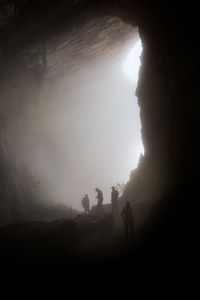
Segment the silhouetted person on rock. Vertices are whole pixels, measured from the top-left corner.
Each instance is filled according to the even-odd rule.
[[[87,194],[83,197],[82,201],[82,205],[85,211],[85,214],[89,214],[89,211],[90,207],[88,195]]]
[[[118,216],[118,204],[119,194],[117,190],[116,190],[114,186],[112,186],[111,198],[112,210],[113,216],[116,217]]]
[[[98,199],[97,206],[97,213],[98,215],[102,215],[104,214],[102,205],[103,201],[103,194],[101,190],[97,188],[94,190],[98,193],[97,194],[96,198]]]
[[[130,232],[132,240],[134,239],[134,221],[132,208],[130,206],[130,202],[126,202],[126,206],[123,209],[121,213],[121,216],[124,222],[125,232],[125,241],[128,241],[129,236],[129,232]]]

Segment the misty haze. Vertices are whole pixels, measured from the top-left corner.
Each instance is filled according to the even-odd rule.
[[[38,101],[27,113],[27,128],[21,128],[21,132],[14,132],[13,137],[19,149],[17,160],[26,166],[35,179],[39,182],[34,192],[40,191],[44,203],[59,203],[66,204],[80,210],[82,197],[87,193],[92,205],[96,204],[94,188],[99,187],[104,192],[104,202],[110,202],[111,186],[120,183],[125,183],[129,180],[130,171],[136,167],[140,154],[143,150],[141,139],[141,128],[139,112],[135,90],[137,83],[137,75],[140,62],[141,44],[136,39],[128,41],[126,47],[121,52],[114,55],[108,55],[79,70],[78,68],[69,75],[67,71],[54,82],[47,78]],[[49,93],[44,94],[47,88]]]
[[[13,270],[20,271],[25,274],[30,283],[38,283],[38,277],[44,269],[52,278],[64,272],[64,286],[59,281],[59,289],[65,287],[66,296],[76,294],[79,284],[77,279],[78,275],[86,280],[87,295],[92,294],[92,277],[102,292],[109,286],[117,292],[123,278],[126,282],[122,292],[130,295],[135,287],[134,274],[145,287],[143,278],[154,279],[153,287],[157,281],[154,276],[148,276],[155,270],[163,282],[168,286],[173,274],[178,278],[176,270],[188,281],[184,275],[196,273],[185,270],[187,265],[196,266],[197,259],[193,245],[197,243],[195,207],[199,175],[198,154],[198,139],[199,65],[199,42],[199,8],[192,2],[160,1],[114,0],[51,0],[1,0],[0,5],[0,257],[1,275],[5,277],[4,266],[9,275],[9,290],[14,290],[11,279],[20,278],[20,288],[24,282],[20,275],[15,276]],[[171,272],[166,281],[160,276],[165,267]],[[109,284],[113,276],[108,274],[110,269],[120,284]],[[36,271],[33,281],[27,275],[32,269]],[[103,273],[99,281],[96,275],[101,268]],[[76,286],[73,290],[69,278],[73,281]]]

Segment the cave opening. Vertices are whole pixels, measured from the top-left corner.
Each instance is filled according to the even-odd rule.
[[[104,56],[95,57],[93,61],[82,66],[77,65],[77,61],[73,61],[73,69],[69,71],[65,68],[59,66],[66,63],[67,57],[58,58],[56,72],[49,71],[40,93],[38,104],[32,112],[31,118],[34,123],[34,129],[30,136],[35,142],[32,149],[22,151],[25,164],[30,165],[31,173],[40,181],[39,188],[49,203],[66,205],[78,210],[82,210],[81,200],[85,193],[89,195],[91,206],[96,205],[95,192],[96,185],[103,191],[105,204],[110,202],[111,186],[119,184],[125,185],[129,179],[130,171],[136,168],[140,155],[144,151],[141,139],[141,125],[137,100],[135,95],[142,48],[138,33],[135,28],[131,36],[125,39],[123,47],[115,45],[108,49],[103,49]],[[87,51],[90,53],[90,45]],[[33,122],[29,124],[33,128]]]
[[[55,141],[62,133],[57,123],[70,122],[70,117],[66,120],[65,109],[60,99],[56,104],[57,91],[66,88],[70,98],[70,90],[73,85],[73,77],[76,72],[76,88],[84,77],[82,85],[86,84],[88,76],[92,82],[95,74],[85,67],[90,65],[91,71],[98,62],[104,78],[114,73],[105,72],[105,65],[101,64],[100,58],[114,57],[125,44],[126,38],[135,37],[132,33],[134,26],[138,26],[143,45],[142,66],[137,92],[142,126],[142,139],[145,149],[145,154],[139,161],[139,166],[131,174],[125,190],[125,198],[131,202],[135,215],[136,226],[141,225],[137,241],[137,255],[140,251],[139,262],[151,262],[154,270],[155,261],[160,265],[170,263],[170,271],[180,263],[181,269],[185,268],[186,257],[191,265],[191,258],[196,259],[191,244],[195,243],[194,208],[193,201],[197,186],[198,170],[197,158],[198,138],[197,124],[198,120],[198,77],[199,73],[198,62],[199,54],[197,42],[198,32],[198,9],[192,4],[176,6],[174,2],[167,1],[164,6],[154,1],[96,1],[50,1],[4,1],[0,4],[0,62],[1,68],[0,79],[0,126],[0,225],[29,220],[34,206],[45,204],[45,218],[49,218],[48,205],[52,205],[55,195],[51,192],[55,190],[54,181],[58,180],[63,167],[54,156],[55,152],[59,153],[60,159],[73,154],[67,148],[64,154],[60,152]],[[12,257],[29,255],[31,247],[35,255],[35,249],[41,252],[40,245],[36,247],[46,235],[46,224],[34,222],[33,227],[26,224],[1,228],[1,256],[8,254],[5,267]],[[56,252],[59,257],[61,252],[53,247],[59,241],[62,246],[72,224],[72,232],[78,234],[72,223],[49,222],[55,234],[49,238],[52,254],[48,242],[42,252],[48,254],[51,262]],[[125,62],[133,45],[128,45],[126,55],[120,67],[121,72],[127,71]],[[70,258],[71,240],[68,234],[65,251]],[[46,177],[46,173],[54,174],[50,184],[41,180]],[[132,250],[123,252],[124,257],[134,257]],[[60,187],[59,198],[65,197],[65,191]],[[30,242],[22,244],[23,251],[17,245],[22,240]],[[95,89],[100,96],[101,83]],[[48,133],[54,131],[55,139]],[[105,258],[104,247],[100,253]],[[76,173],[83,167],[79,164]],[[121,256],[118,246],[115,251]],[[66,80],[66,69],[70,79]],[[85,143],[84,135],[80,145]],[[126,80],[127,87],[132,82]],[[48,113],[55,118],[47,118]],[[79,126],[80,131],[84,131],[84,127]],[[99,238],[100,247],[103,239]],[[77,143],[75,138],[71,143]]]
[[[8,195],[8,200],[3,207],[6,217],[6,222],[18,220],[37,220],[44,219],[49,220],[64,216],[74,210],[75,214],[82,209],[81,200],[85,194],[89,194],[91,206],[96,204],[95,186],[101,188],[104,194],[104,203],[110,203],[111,186],[119,184],[124,187],[129,179],[130,172],[137,167],[140,155],[144,151],[141,139],[141,130],[140,111],[135,94],[137,83],[142,47],[137,28],[125,23],[118,17],[103,15],[96,18],[87,18],[80,24],[73,21],[70,28],[62,30],[57,33],[34,40],[22,47],[11,72],[2,89],[6,100],[3,109],[7,117],[5,132],[7,146],[7,159],[10,163],[10,168],[7,175],[12,177],[13,192]],[[9,79],[13,86],[13,90],[9,90]],[[49,207],[53,207],[52,212],[48,212]]]
[[[129,40],[122,50],[111,56],[107,55],[79,70],[78,66],[70,75],[66,71],[56,82],[48,96],[48,101],[40,107],[41,118],[36,121],[42,123],[43,133],[51,143],[50,150],[44,142],[31,155],[34,159],[34,170],[48,188],[46,193],[53,203],[60,203],[69,205],[82,211],[81,200],[85,193],[89,195],[91,206],[96,205],[95,192],[96,185],[103,191],[105,203],[110,203],[111,186],[119,184],[126,184],[129,179],[130,171],[136,168],[140,155],[144,151],[141,139],[141,130],[140,113],[135,92],[137,84],[140,56],[142,48],[139,36],[135,34],[135,40]]]

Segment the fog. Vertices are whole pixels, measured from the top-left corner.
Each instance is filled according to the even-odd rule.
[[[115,56],[107,56],[103,59],[70,73],[67,71],[54,82],[47,78],[37,100],[26,113],[27,125],[15,138],[15,127],[12,134],[14,142],[17,146],[15,153],[16,160],[26,165],[30,173],[39,182],[35,190],[46,203],[63,203],[81,210],[81,200],[84,195],[88,194],[92,205],[96,204],[96,187],[100,188],[104,195],[104,202],[110,202],[111,185],[128,182],[131,169],[136,168],[140,154],[143,150],[140,131],[141,125],[135,89],[137,84],[137,74],[140,62],[139,57],[141,49],[135,39],[127,44],[127,49]],[[130,74],[129,64],[134,73]],[[134,65],[131,65],[131,58]]]

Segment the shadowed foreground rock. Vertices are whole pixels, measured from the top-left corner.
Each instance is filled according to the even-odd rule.
[[[164,200],[151,212],[155,215],[148,220],[137,234],[135,241],[124,242],[124,236],[122,231],[114,226],[113,218],[110,214],[100,217],[93,215],[78,215],[73,219],[61,219],[49,222],[31,222],[14,224],[6,226],[0,228],[0,262],[1,270],[8,272],[23,271],[29,274],[36,274],[40,277],[40,271],[54,277],[64,272],[64,278],[71,278],[72,274],[80,275],[84,277],[85,272],[89,271],[88,275],[93,277],[93,274],[100,274],[99,271],[103,271],[104,277],[112,273],[114,275],[125,280],[138,276],[139,272],[156,272],[177,271],[180,273],[186,269],[191,268],[194,263],[194,258],[187,255],[191,247],[190,239],[186,238],[186,231],[181,231],[181,226],[176,219],[176,214],[172,217],[171,213],[174,208],[174,201],[170,206],[169,202]],[[163,209],[165,212],[165,217],[163,217]],[[127,274],[131,271],[131,277]],[[87,277],[82,279],[87,281]],[[176,228],[173,224],[177,224]]]
[[[8,264],[22,264],[40,267],[40,264],[48,263],[49,267],[53,264],[58,266],[63,264],[69,266],[82,262],[86,264],[91,263],[98,263],[105,260],[111,256],[116,256],[112,249],[118,248],[121,242],[120,237],[115,234],[112,215],[107,215],[102,217],[82,215],[78,215],[74,220],[62,219],[49,222],[31,222],[14,224],[6,226],[0,228],[0,242],[2,246],[0,250],[1,264],[7,265]]]

